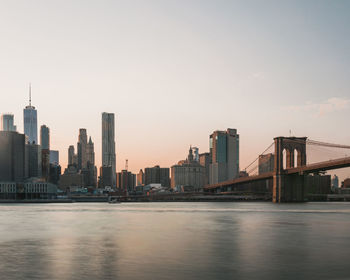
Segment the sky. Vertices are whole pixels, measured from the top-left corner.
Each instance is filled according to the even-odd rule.
[[[66,167],[68,145],[76,145],[80,128],[85,128],[95,144],[96,166],[101,165],[101,112],[113,112],[116,116],[116,143],[117,171],[123,169],[127,158],[130,171],[137,172],[142,168],[157,165],[168,167],[187,157],[189,145],[198,147],[200,152],[209,151],[209,135],[215,130],[237,128],[240,138],[240,163],[242,170],[278,136],[305,136],[315,140],[350,145],[350,132],[348,122],[350,110],[350,16],[350,1],[296,1],[274,1],[176,0],[81,1],[50,0],[12,1],[2,0],[0,12],[0,113],[13,112],[19,132],[23,132],[23,109],[28,103],[28,83],[32,83],[32,104],[38,109],[38,126],[44,124],[50,127],[52,149],[59,149],[62,168]],[[350,176],[350,169],[342,171]]]

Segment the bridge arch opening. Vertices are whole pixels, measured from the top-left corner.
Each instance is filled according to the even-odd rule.
[[[282,153],[283,161],[283,169],[286,169],[287,167],[287,150],[285,149],[284,148]]]
[[[294,149],[294,166],[292,167],[298,167],[298,157],[299,151],[296,149]]]

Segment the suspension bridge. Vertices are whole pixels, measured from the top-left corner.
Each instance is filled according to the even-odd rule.
[[[262,153],[241,172],[241,177],[215,184],[207,185],[204,189],[205,192],[214,193],[226,193],[238,191],[272,192],[272,201],[277,203],[286,202],[300,202],[305,201],[306,189],[312,185],[322,185],[330,188],[330,176],[318,176],[318,175],[330,170],[350,167],[350,146],[323,142],[309,139],[306,137],[275,137],[273,143],[266,148]]]

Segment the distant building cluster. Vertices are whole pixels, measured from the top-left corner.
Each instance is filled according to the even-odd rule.
[[[23,113],[24,134],[17,132],[17,128],[14,122],[14,114],[2,114],[1,119],[0,144],[0,197],[11,197],[14,195],[18,198],[24,193],[26,198],[32,198],[47,197],[53,193],[60,179],[61,172],[61,168],[59,164],[59,155],[58,151],[50,151],[50,129],[45,125],[40,126],[40,144],[38,141],[37,118],[37,111],[31,103],[31,88],[30,86],[29,97],[29,105],[24,108]],[[15,194],[9,195],[14,192]]]
[[[125,195],[140,193],[146,194],[153,191],[182,192],[186,191],[197,192],[202,190],[205,185],[217,183],[239,177],[239,136],[236,129],[228,129],[224,131],[214,131],[209,137],[209,152],[199,153],[199,147],[190,147],[187,157],[170,167],[161,167],[157,165],[150,167],[146,167],[135,174],[128,170],[128,165],[118,173],[116,167],[115,118],[113,113],[102,112],[101,122],[102,163],[98,170],[95,164],[95,145],[86,128],[80,128],[77,137],[77,144],[68,146],[68,163],[62,174],[59,159],[59,151],[50,148],[51,139],[50,128],[44,124],[40,126],[38,131],[38,117],[37,110],[32,104],[30,86],[29,91],[29,104],[23,109],[23,123],[24,133],[17,132],[13,114],[7,113],[1,115],[0,148],[0,180],[3,191],[8,190],[9,198],[14,186],[28,194],[24,197],[45,197],[44,193],[53,186],[57,187],[59,192],[65,193],[80,190],[85,190],[92,193],[97,189],[111,190]],[[30,194],[30,190],[38,190],[39,196]],[[272,166],[266,166],[264,170],[268,170]]]

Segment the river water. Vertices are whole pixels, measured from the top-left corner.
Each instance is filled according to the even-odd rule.
[[[350,203],[307,203],[303,204],[241,203],[191,203],[129,203],[115,204],[93,203],[57,204],[0,204],[0,279],[153,279],[350,279]]]

